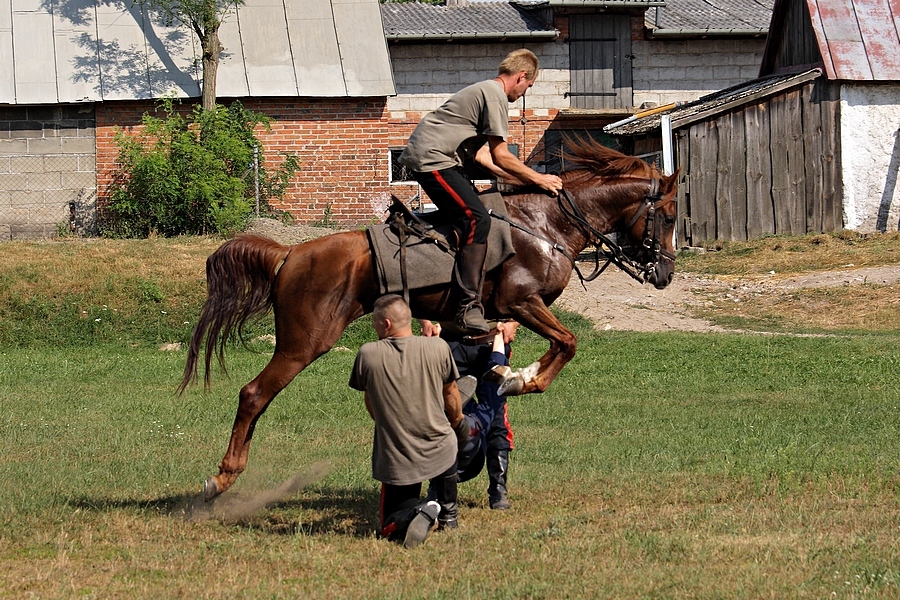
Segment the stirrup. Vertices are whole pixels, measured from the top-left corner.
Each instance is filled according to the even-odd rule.
[[[469,335],[481,335],[490,333],[491,328],[484,318],[483,310],[478,303],[473,302],[464,308],[460,309],[454,321],[454,325]]]

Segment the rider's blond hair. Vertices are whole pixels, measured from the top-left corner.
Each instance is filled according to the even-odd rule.
[[[534,53],[527,49],[519,49],[511,52],[506,57],[500,64],[498,68],[498,74],[503,75],[515,75],[524,71],[528,80],[533,80],[537,77],[539,64],[538,59]]]

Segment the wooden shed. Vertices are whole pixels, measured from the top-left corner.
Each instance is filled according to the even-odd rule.
[[[884,0],[776,0],[759,78],[664,112],[609,126],[606,130],[618,138],[626,150],[635,154],[663,154],[670,147],[674,167],[682,169],[679,197],[679,245],[692,245],[708,239],[743,240],[766,235],[834,231],[845,227],[865,232],[896,230],[900,219],[900,192],[896,183],[900,162],[900,38],[894,24],[900,22],[900,14]],[[663,144],[671,130],[672,145]]]

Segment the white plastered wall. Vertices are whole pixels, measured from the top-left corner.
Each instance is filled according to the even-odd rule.
[[[846,228],[864,233],[879,231],[897,231],[900,220],[900,187],[898,180],[900,161],[900,83],[845,83],[841,88],[841,108],[840,113],[844,224]]]

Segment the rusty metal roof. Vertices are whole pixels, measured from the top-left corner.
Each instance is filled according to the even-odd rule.
[[[0,104],[46,104],[151,99],[170,94],[180,97],[200,97],[200,49],[198,40],[187,27],[168,27],[145,8],[128,0],[0,0]],[[218,97],[302,96],[313,97],[377,96],[394,95],[392,73],[377,0],[249,0],[226,17],[219,33],[225,49],[221,56],[217,80]]]
[[[900,3],[894,0],[807,0],[811,21],[829,79],[852,80],[900,80]]]
[[[776,0],[772,21],[762,64],[762,74],[800,65],[778,64],[782,60],[795,60],[782,53],[786,47],[801,54],[803,50],[818,54],[827,77],[832,80],[863,81],[900,81],[900,2],[896,0]],[[795,46],[801,40],[805,40],[804,29],[814,39],[805,45]],[[801,22],[795,22],[800,14]]]

